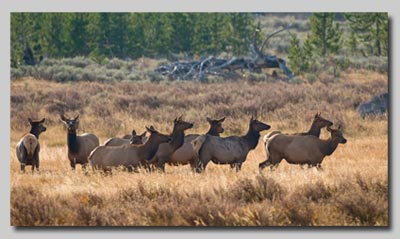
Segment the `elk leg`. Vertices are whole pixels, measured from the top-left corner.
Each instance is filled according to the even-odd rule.
[[[274,171],[278,168],[279,164],[280,163],[275,163],[277,164],[272,164],[270,167],[270,171]]]
[[[22,172],[25,173],[25,163],[21,163],[20,166]]]
[[[236,168],[236,172],[239,172],[241,169],[242,163],[236,163],[236,167],[234,168]]]
[[[163,172],[165,172],[165,164],[166,160],[160,159],[157,161],[157,167]]]
[[[269,158],[268,159],[264,161],[259,164],[259,170],[261,170],[268,166],[272,164]]]
[[[33,161],[32,167],[36,167],[36,171],[39,171],[39,148],[38,146],[35,150],[34,159],[34,163]]]
[[[75,160],[71,160],[70,163],[70,167],[71,165],[72,170],[75,170],[76,166]]]
[[[317,170],[321,171],[325,170],[321,167],[323,166],[319,163],[319,165],[318,163],[316,167],[317,169]]]
[[[233,170],[236,166],[236,164],[235,163],[231,163],[230,165],[230,169]]]

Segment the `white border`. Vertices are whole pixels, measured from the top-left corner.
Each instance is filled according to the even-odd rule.
[[[298,228],[234,229],[210,228],[206,229],[164,228],[94,228],[90,229],[80,228],[43,228],[26,230],[16,229],[10,226],[9,206],[10,186],[9,162],[10,116],[9,102],[10,92],[10,73],[9,69],[10,53],[9,49],[10,43],[9,27],[10,23],[10,12],[26,11],[37,12],[49,11],[110,12],[162,11],[183,12],[217,12],[221,11],[254,12],[309,12],[322,11],[341,12],[345,11],[364,12],[372,12],[377,11],[388,12],[391,20],[391,72],[390,76],[391,102],[390,119],[391,123],[390,134],[391,146],[395,146],[399,141],[399,112],[395,102],[400,102],[399,93],[400,87],[398,82],[399,72],[398,62],[399,54],[396,43],[400,42],[399,33],[399,24],[400,12],[395,0],[378,1],[374,0],[337,0],[333,1],[323,0],[248,0],[244,1],[220,0],[215,1],[207,0],[198,1],[192,0],[130,0],[101,1],[79,0],[55,0],[37,0],[33,1],[19,0],[4,0],[2,4],[0,18],[2,45],[0,49],[2,74],[1,81],[0,108],[3,113],[0,118],[1,136],[1,150],[2,154],[0,172],[1,191],[0,204],[0,222],[1,238],[71,238],[94,237],[98,239],[105,238],[172,238],[176,239],[189,237],[194,238],[214,237],[231,239],[238,238],[311,238],[360,238],[364,239],[373,238],[400,238],[400,215],[398,205],[400,201],[399,192],[399,148],[391,147],[391,189],[391,229],[351,228],[326,228],[310,229]]]

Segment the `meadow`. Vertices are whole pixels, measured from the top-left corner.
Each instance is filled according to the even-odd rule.
[[[291,83],[269,79],[263,81],[248,79],[218,83],[203,84],[195,82],[179,82],[163,81],[159,83],[138,81],[78,82],[55,82],[37,78],[22,77],[11,81],[11,137],[10,141],[11,199],[11,225],[16,226],[259,226],[389,226],[388,179],[388,116],[361,118],[356,111],[357,105],[389,89],[387,74],[363,69],[347,69],[337,78],[324,73],[319,74],[316,81]],[[182,113],[185,121],[193,122],[195,126],[186,133],[202,133],[207,131],[206,115],[212,118],[226,116],[223,136],[245,134],[251,115],[273,126],[269,131],[263,132],[262,136],[274,129],[289,133],[307,131],[316,112],[321,112],[323,117],[343,126],[347,144],[340,145],[332,155],[325,158],[322,164],[324,170],[306,169],[283,162],[273,173],[268,169],[258,171],[258,164],[266,159],[261,139],[256,149],[250,152],[240,172],[231,171],[228,166],[209,164],[205,172],[200,174],[192,173],[189,166],[166,166],[166,172],[147,172],[131,173],[117,170],[110,175],[90,171],[87,175],[82,172],[79,166],[75,172],[70,169],[67,155],[66,130],[60,120],[59,114],[64,112],[71,117],[80,112],[81,118],[79,133],[88,132],[96,133],[102,143],[110,137],[125,135],[134,129],[141,134],[149,124],[165,134],[171,132],[174,118]],[[28,117],[39,119],[45,117],[47,130],[41,135],[40,172],[32,175],[29,167],[25,174],[20,173],[18,161],[15,154],[15,146],[21,136],[29,130],[27,121]],[[324,129],[320,138],[327,138],[329,133]]]

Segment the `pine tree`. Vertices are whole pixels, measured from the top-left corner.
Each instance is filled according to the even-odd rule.
[[[363,46],[367,49],[369,53],[377,56],[386,55],[388,54],[388,17],[387,13],[348,13],[344,15],[348,21],[353,33],[357,36],[357,40],[359,40]]]
[[[311,30],[312,31],[311,40],[315,48],[321,56],[325,56],[330,53],[337,53],[340,48],[342,44],[342,30],[339,26],[339,23],[334,24],[333,20],[334,16],[334,13],[313,13],[310,18]]]

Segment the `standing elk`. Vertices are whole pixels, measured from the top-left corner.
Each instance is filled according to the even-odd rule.
[[[172,137],[160,133],[151,126],[150,128],[146,127],[147,130],[150,134],[150,136],[146,143],[139,145],[128,144],[117,146],[100,146],[95,149],[91,153],[89,157],[89,162],[93,169],[97,169],[106,171],[110,171],[112,168],[120,166],[130,169],[135,168],[146,165],[149,160],[153,158],[156,153],[158,149],[160,144],[167,143],[172,141]]]
[[[322,117],[320,112],[316,114],[315,114],[314,118],[309,130],[305,132],[292,134],[293,135],[311,135],[315,136],[319,138],[320,136],[321,130],[322,128],[332,126],[333,124],[332,122]],[[280,134],[282,132],[280,131],[273,131],[264,136],[263,140],[264,144],[266,144],[269,138],[270,138],[276,134]]]
[[[62,122],[66,125],[67,129],[67,135],[68,157],[70,163],[71,169],[75,170],[77,164],[81,164],[83,170],[86,170],[86,166],[88,162],[88,157],[92,150],[96,148],[99,144],[99,140],[97,136],[91,133],[84,133],[78,136],[76,132],[78,128],[79,124],[79,113],[75,118],[71,119],[66,118],[63,114],[60,116]]]
[[[248,132],[242,136],[232,136],[223,138],[209,135],[204,135],[200,136],[192,142],[195,151],[198,156],[196,168],[196,172],[200,172],[204,170],[210,160],[216,164],[230,164],[231,168],[236,168],[236,171],[240,171],[243,163],[245,161],[250,150],[255,149],[259,141],[261,131],[270,129],[270,126],[251,117]]]
[[[311,135],[293,135],[277,134],[271,137],[267,142],[266,149],[268,153],[267,160],[259,164],[259,169],[261,170],[270,165],[271,170],[277,167],[284,158],[289,164],[298,164],[302,165],[306,164],[310,167],[317,167],[317,169],[321,169],[321,164],[325,156],[329,156],[335,151],[339,144],[344,144],[348,141],[343,136],[340,125],[338,129],[332,129],[328,126],[327,129],[331,135],[329,139],[323,140]]]
[[[126,135],[122,138],[118,138],[116,137],[108,139],[104,144],[106,146],[117,146],[125,144],[143,144],[146,140],[146,131],[142,134],[141,135],[137,135],[135,130],[134,129],[128,139],[127,135]]]
[[[165,163],[169,161],[170,161],[172,154],[179,148],[184,144],[184,137],[185,139],[184,131],[193,127],[193,124],[182,120],[182,115],[174,120],[174,125],[173,130],[171,135],[172,139],[172,141],[168,143],[164,143],[160,145],[157,152],[154,157],[150,160],[150,163],[154,164],[160,169],[165,172]]]
[[[193,170],[194,168],[195,170],[196,163],[195,165],[196,155],[193,146],[191,142],[195,139],[201,135],[197,134],[190,134],[185,136],[183,145],[174,152],[171,157],[169,161],[166,162],[167,164],[172,165],[181,165],[190,164]],[[206,119],[210,126],[209,130],[206,133],[206,135],[220,136],[220,134],[224,132],[224,130],[222,126],[222,124],[225,119],[225,117],[218,119],[210,119],[208,116]]]
[[[29,123],[31,127],[30,132],[24,135],[16,145],[16,154],[18,159],[20,163],[21,172],[25,172],[25,165],[32,165],[32,174],[34,171],[35,166],[38,172],[39,170],[39,153],[40,151],[39,136],[41,133],[46,131],[46,127],[43,125],[45,118],[39,121],[34,121],[30,118],[28,118]]]

